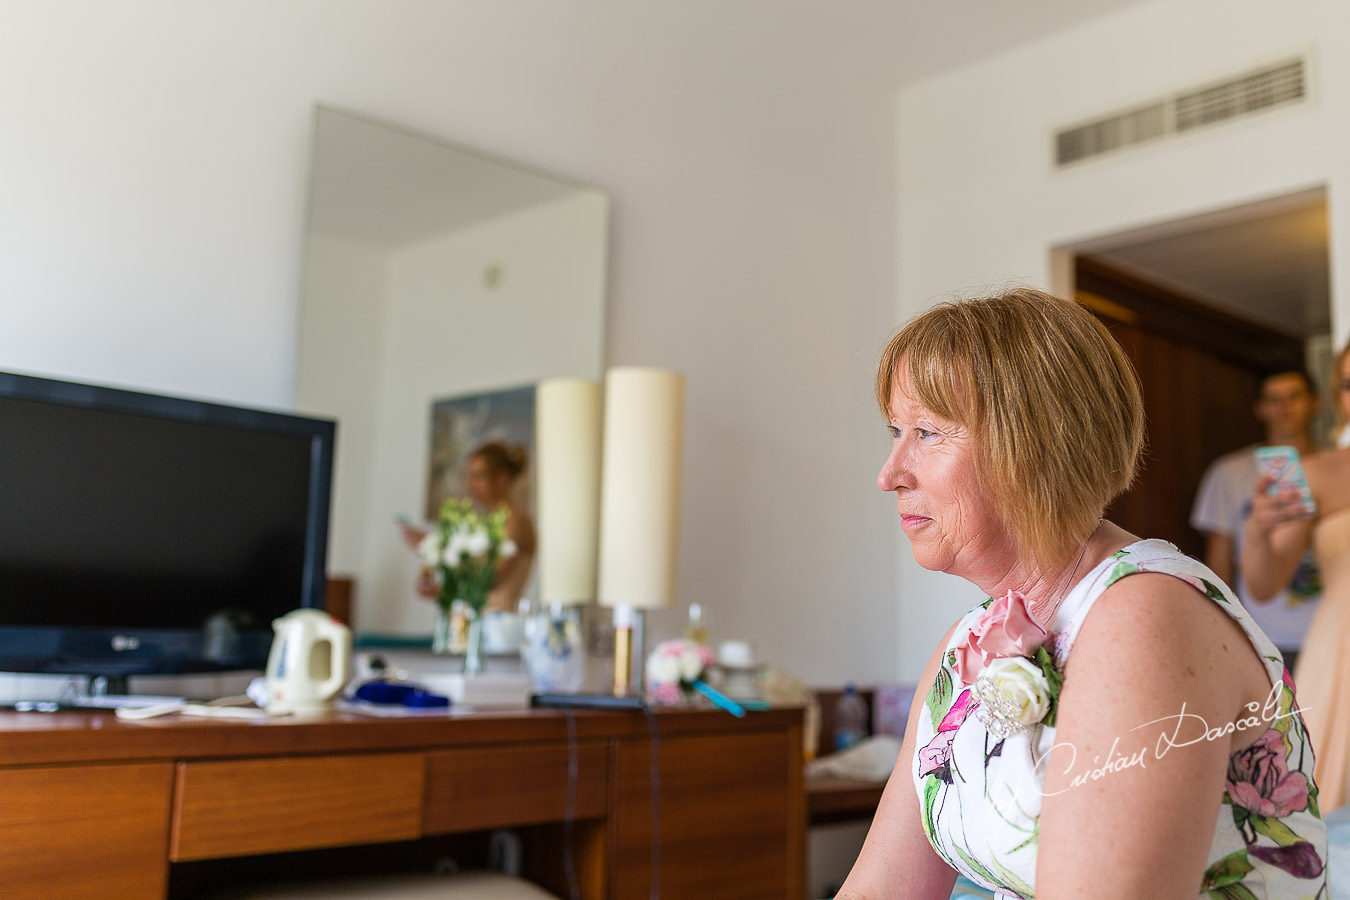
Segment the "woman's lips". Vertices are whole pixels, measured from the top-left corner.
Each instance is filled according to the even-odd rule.
[[[906,530],[911,530],[922,526],[932,521],[929,517],[901,513],[900,516],[902,528]]]

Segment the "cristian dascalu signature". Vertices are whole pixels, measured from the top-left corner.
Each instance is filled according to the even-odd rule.
[[[1188,711],[1184,700],[1179,714],[1158,718],[1134,727],[1133,732],[1162,724],[1156,743],[1152,748],[1146,745],[1128,755],[1118,753],[1121,738],[1117,737],[1104,757],[1094,756],[1092,767],[1072,777],[1068,787],[1049,792],[1041,791],[1042,796],[1053,796],[1133,767],[1146,768],[1150,754],[1155,761],[1160,760],[1171,750],[1222,739],[1235,733],[1255,728],[1268,728],[1281,719],[1295,715],[1300,710],[1296,706],[1286,713],[1279,712],[1282,684],[1276,682],[1264,703],[1254,702],[1245,705],[1246,715],[1219,726],[1211,726],[1202,716]],[[1055,743],[1036,765],[1037,773],[1056,751],[1065,750],[1070,755],[1062,773],[1067,774],[1076,766],[1078,750],[1071,742]]]

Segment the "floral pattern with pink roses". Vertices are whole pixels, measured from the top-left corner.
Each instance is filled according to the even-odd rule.
[[[1309,794],[1309,781],[1302,772],[1290,772],[1286,764],[1283,734],[1271,727],[1252,746],[1231,755],[1226,785],[1232,803],[1245,809],[1253,815],[1281,818],[1306,808]]]
[[[1277,715],[1256,742],[1230,756],[1222,803],[1231,811],[1231,826],[1220,821],[1211,862],[1199,887],[1201,900],[1264,900],[1290,897],[1327,899],[1325,835],[1312,777],[1313,751],[1295,699],[1295,684],[1268,639],[1256,628],[1229,589],[1200,564],[1160,541],[1143,541],[1111,556],[1091,589],[1097,595],[1119,579],[1140,572],[1160,572],[1180,578],[1233,616],[1250,636],[1279,687]],[[979,704],[969,687],[993,657],[1028,656],[1056,645],[1020,598],[1012,594],[986,601],[953,637],[927,699],[923,738],[932,735],[918,750],[915,771],[924,829],[936,850],[964,875],[1015,897],[1033,898],[1036,828],[1008,836],[1006,845],[982,837],[979,854],[963,834],[971,822],[988,822],[975,811],[948,822],[948,810],[961,810],[962,795],[981,784],[974,774],[956,770],[954,758],[972,727]],[[985,766],[1008,753],[1001,741],[993,745],[985,735]],[[1081,617],[1090,606],[1091,594],[1071,614]],[[1012,776],[1004,761],[999,778]],[[984,802],[992,804],[986,782]],[[1053,717],[1043,723],[1053,728]]]
[[[1305,810],[1320,818],[1316,787],[1302,771],[1289,769],[1289,753],[1296,737],[1301,747],[1306,737],[1294,697],[1293,682],[1286,669],[1283,675],[1280,709],[1281,717],[1253,745],[1230,756],[1224,803],[1232,807],[1234,821],[1246,845],[1207,869],[1203,888],[1213,900],[1259,900],[1240,880],[1254,868],[1252,860],[1273,866],[1299,879],[1317,879],[1324,875],[1325,864],[1315,845],[1297,834],[1284,820]]]

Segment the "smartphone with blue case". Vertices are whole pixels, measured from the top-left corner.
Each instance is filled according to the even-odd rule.
[[[1301,517],[1310,518],[1316,514],[1316,505],[1307,482],[1298,450],[1291,446],[1270,446],[1258,448],[1255,452],[1258,468],[1263,475],[1274,479],[1274,483],[1267,489],[1270,495],[1293,492],[1298,493],[1300,500],[1298,510]]]

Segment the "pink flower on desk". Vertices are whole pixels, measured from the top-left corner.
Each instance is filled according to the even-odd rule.
[[[694,682],[703,678],[705,670],[714,663],[714,657],[707,647],[686,639],[680,638],[665,641],[658,645],[646,661],[644,669],[649,699],[658,704],[672,704],[680,702],[683,696],[692,694]]]
[[[1286,763],[1286,753],[1281,733],[1273,728],[1268,730],[1251,746],[1234,754],[1230,759],[1226,787],[1232,804],[1247,810],[1254,815],[1279,819],[1306,808],[1309,795],[1308,777],[1299,772],[1289,772]]]
[[[950,781],[950,764],[952,753],[952,746],[957,730],[979,704],[971,690],[967,689],[961,693],[938,725],[937,733],[929,743],[918,752],[919,765],[918,776],[922,778],[930,774],[937,774],[941,780]]]
[[[955,669],[965,685],[973,684],[985,667],[992,659],[1002,657],[1032,657],[1036,649],[1044,644],[1048,635],[1046,630],[1033,616],[1026,598],[1018,592],[1010,590],[1005,597],[996,600],[988,606],[956,649]]]

